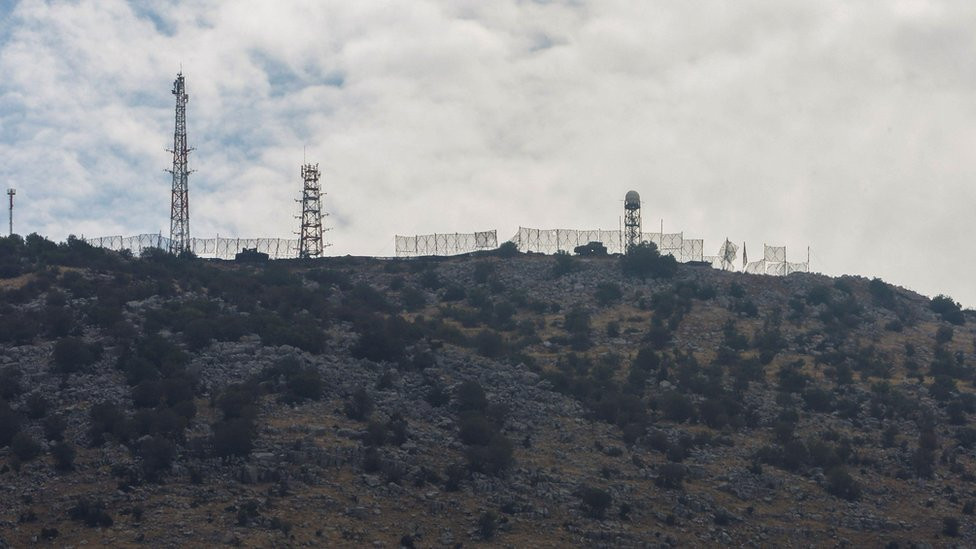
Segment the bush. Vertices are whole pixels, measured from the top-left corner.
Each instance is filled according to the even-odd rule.
[[[942,533],[950,537],[958,537],[960,524],[958,519],[954,517],[943,517],[943,526]]]
[[[662,488],[671,489],[681,489],[683,485],[683,481],[685,476],[685,467],[677,463],[669,463],[661,466],[658,472],[658,476],[655,480],[655,485]]]
[[[93,446],[99,446],[104,443],[104,434],[109,433],[119,436],[123,433],[125,425],[125,417],[121,409],[115,403],[108,401],[103,402],[93,405],[89,412],[90,425],[89,434]]]
[[[479,354],[488,358],[498,358],[504,354],[504,341],[501,335],[494,331],[489,329],[485,329],[480,331],[475,338],[475,344]]]
[[[622,270],[625,275],[638,277],[643,280],[649,277],[656,278],[671,278],[677,271],[677,263],[673,255],[661,256],[655,244],[650,242],[643,242],[631,248],[621,261]]]
[[[492,511],[487,511],[481,515],[478,521],[478,531],[482,538],[482,539],[489,540],[493,539],[497,529],[497,524],[498,516]]]
[[[593,518],[601,520],[605,517],[606,512],[612,503],[612,498],[611,494],[601,489],[589,486],[581,488],[580,497],[583,505],[588,515]]]
[[[829,470],[826,476],[827,480],[827,492],[833,495],[851,501],[859,499],[861,493],[860,486],[844,467],[838,466]]]
[[[468,411],[483,411],[487,409],[488,405],[487,397],[481,385],[476,381],[466,381],[459,385],[456,390],[455,397],[457,401],[459,411],[463,412]]]
[[[366,390],[365,386],[359,386],[346,401],[344,409],[347,417],[354,420],[361,421],[365,420],[372,412],[374,404],[373,400]]]
[[[940,294],[931,300],[930,305],[930,309],[937,314],[940,315],[943,320],[956,325],[961,325],[965,323],[965,317],[962,311],[960,304],[956,302],[948,296]]]
[[[492,437],[497,431],[496,427],[484,416],[476,412],[469,412],[462,415],[459,431],[459,437],[464,444],[471,445],[486,445],[490,443]]]
[[[220,457],[239,456],[247,456],[251,452],[256,431],[253,423],[250,419],[240,418],[233,418],[216,423],[212,425],[213,433],[213,448],[216,456]]]
[[[100,358],[101,352],[101,346],[97,344],[88,344],[78,338],[72,337],[68,337],[60,340],[55,344],[53,352],[53,361],[57,372],[62,373],[72,373],[92,364]]]
[[[137,454],[141,461],[142,470],[146,478],[151,481],[157,481],[162,473],[169,469],[176,455],[176,447],[173,442],[162,436],[151,436],[141,440],[139,444]]]
[[[90,527],[108,527],[112,525],[114,521],[105,509],[105,504],[99,500],[90,500],[86,498],[81,498],[69,511],[69,517],[73,520],[81,521]]]
[[[26,431],[20,431],[12,437],[10,444],[11,451],[20,461],[24,462],[32,460],[40,454],[42,449],[40,444],[36,441]]]
[[[474,445],[467,447],[466,454],[469,464],[469,469],[473,472],[479,472],[487,474],[496,475],[509,468],[514,463],[513,452],[513,444],[508,438],[500,433],[496,433],[485,446]]]
[[[498,257],[507,258],[514,257],[520,253],[516,242],[508,241],[501,244],[495,253]]]
[[[58,471],[69,471],[73,469],[73,464],[76,453],[73,447],[67,443],[61,441],[51,447],[51,454],[54,459],[55,467]]]
[[[560,250],[554,255],[555,259],[551,271],[553,278],[558,278],[564,275],[577,271],[579,267],[578,261],[575,259],[567,252]]]

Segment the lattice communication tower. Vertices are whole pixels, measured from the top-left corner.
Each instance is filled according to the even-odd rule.
[[[9,198],[9,236],[13,236],[13,218],[14,196],[16,193],[16,189],[12,188],[7,189],[7,194]]]
[[[302,205],[302,212],[300,218],[299,258],[312,258],[321,257],[324,251],[323,234],[324,230],[322,219],[324,215],[321,202],[320,172],[317,164],[303,164],[301,170],[303,181],[302,199],[300,201]]]
[[[640,207],[641,205],[639,193],[632,190],[625,194],[624,209],[624,228],[625,252],[630,253],[632,249],[640,243],[641,239],[641,220]]]
[[[189,208],[188,201],[188,155],[191,149],[187,148],[186,125],[186,105],[188,98],[185,89],[184,77],[181,71],[174,82],[172,92],[176,97],[174,143],[172,151],[173,159],[172,169],[168,170],[172,175],[170,242],[169,251],[174,254],[179,254],[190,250]]]

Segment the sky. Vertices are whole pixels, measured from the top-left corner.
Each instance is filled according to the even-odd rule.
[[[0,1],[0,178],[16,190],[15,233],[37,232],[52,238],[168,232],[171,154],[174,118],[173,79],[183,70],[189,98],[191,236],[295,237],[303,161],[319,163],[325,194],[327,255],[394,255],[394,235],[497,230],[501,242],[523,227],[617,229],[626,191],[640,192],[645,228],[705,239],[705,254],[715,254],[725,238],[746,243],[752,259],[760,258],[763,243],[788,246],[789,261],[805,261],[809,245],[814,271],[875,277],[928,295],[947,294],[968,307],[976,307],[976,259],[971,238],[976,188],[976,2],[895,0],[879,2],[761,0],[660,2],[604,0],[529,1],[123,0]]]

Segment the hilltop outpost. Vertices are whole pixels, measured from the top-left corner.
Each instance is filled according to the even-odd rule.
[[[506,546],[844,545],[853,546],[949,544],[976,536],[974,355],[976,350],[976,316],[944,295],[931,299],[876,280],[797,273],[776,278],[683,265],[643,243],[624,256],[524,255],[509,246],[469,257],[382,260],[351,257],[245,263],[206,261],[149,250],[140,257],[93,247],[76,238],[60,244],[33,235],[0,239],[0,476],[6,495],[0,511],[0,546],[25,547],[34,543],[175,546],[365,545],[417,547]]]

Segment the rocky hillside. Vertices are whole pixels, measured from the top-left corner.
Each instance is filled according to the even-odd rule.
[[[976,538],[975,315],[946,297],[927,298],[873,279],[795,274],[779,279],[670,263],[648,248],[632,257],[519,256],[508,249],[479,257],[409,260],[342,258],[247,265],[150,254],[142,259],[91,248],[76,239],[58,245],[35,235],[0,240],[0,547],[59,546],[211,547],[216,546],[536,547],[779,546],[971,546]]]

